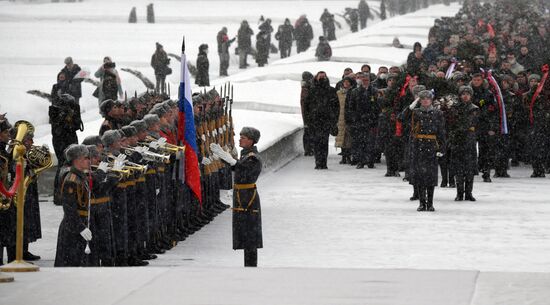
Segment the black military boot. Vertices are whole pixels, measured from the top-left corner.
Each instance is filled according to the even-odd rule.
[[[425,187],[419,187],[418,189],[419,195],[419,199],[420,203],[418,208],[417,209],[418,212],[425,211],[426,211],[427,205],[426,207],[427,202],[426,189]]]
[[[365,164],[361,162],[357,164],[356,169],[363,169],[365,166]]]
[[[427,200],[426,211],[432,212],[436,211],[435,210],[433,206],[434,188],[435,187],[431,186],[427,188]]]
[[[450,176],[449,181],[448,187],[450,188],[454,188],[456,187],[455,180],[454,176]]]
[[[491,183],[492,181],[490,174],[491,176],[491,170],[489,170],[484,172],[483,171],[482,177],[484,182]]]
[[[410,197],[410,201],[420,200],[419,199],[419,194],[418,187],[414,186],[413,185],[413,189],[414,189],[412,197]]]
[[[342,158],[340,162],[338,163],[341,164],[346,164],[348,163],[347,156],[344,154],[342,154]]]
[[[473,177],[467,177],[465,183],[465,200],[472,201],[476,201],[472,194],[473,188],[473,181],[474,183]]]
[[[244,266],[247,267],[257,267],[257,249],[245,249],[244,252]]]
[[[464,185],[464,177],[460,175],[461,176],[456,176],[456,180],[457,196],[455,197],[455,201],[463,201],[464,197],[465,186]]]

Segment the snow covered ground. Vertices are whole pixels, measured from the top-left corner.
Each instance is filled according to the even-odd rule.
[[[361,170],[339,165],[335,150],[331,150],[328,171],[315,171],[312,158],[300,157],[281,170],[263,175],[258,184],[262,203],[265,248],[259,251],[259,269],[242,269],[242,252],[231,250],[231,215],[227,212],[145,268],[53,269],[57,232],[63,211],[44,198],[41,207],[44,239],[30,245],[31,251],[42,256],[40,273],[15,275],[17,283],[0,286],[0,304],[84,304],[439,304],[548,304],[550,281],[550,196],[547,179],[529,179],[530,170],[524,167],[511,169],[512,179],[495,179],[490,185],[477,180],[473,190],[478,202],[454,203],[454,190],[436,188],[434,213],[417,213],[415,203],[408,201],[412,188],[400,179],[383,177],[385,166]],[[76,63],[94,72],[103,56],[111,55],[120,67],[137,68],[153,79],[148,62],[156,41],[163,43],[167,51],[177,53],[182,35],[186,35],[189,56],[194,59],[196,46],[203,42],[210,44],[211,76],[217,75],[218,61],[215,51],[215,34],[224,25],[235,35],[241,19],[248,19],[253,27],[260,14],[272,18],[276,26],[287,16],[293,20],[307,12],[317,37],[320,32],[318,17],[324,7],[339,13],[347,6],[355,6],[357,1],[219,1],[155,1],[158,24],[126,24],[127,14],[132,6],[138,6],[138,19],[143,20],[146,1],[97,1],[82,3],[29,5],[0,2],[0,40],[5,47],[0,49],[0,112],[7,112],[12,121],[23,118],[37,125],[37,143],[48,143],[47,103],[24,92],[29,89],[49,91],[66,55],[72,56]],[[232,59],[229,78],[211,80],[215,86],[230,80],[235,86],[235,122],[237,126],[254,125],[262,130],[261,149],[268,147],[282,136],[300,127],[299,104],[299,81],[302,72],[325,70],[334,83],[348,65],[357,71],[363,63],[370,63],[375,71],[379,65],[401,64],[410,50],[387,48],[395,35],[409,49],[416,40],[426,44],[428,30],[435,17],[454,15],[459,6],[439,6],[369,25],[366,30],[349,35],[347,30],[338,32],[339,38],[333,45],[335,61],[316,63],[312,50],[280,61],[275,55],[267,67],[238,71],[235,55]],[[82,100],[87,134],[97,131],[101,122],[90,84],[83,84],[85,96]],[[120,71],[124,88],[131,94],[145,89],[133,76]],[[169,79],[175,89],[178,72]]]

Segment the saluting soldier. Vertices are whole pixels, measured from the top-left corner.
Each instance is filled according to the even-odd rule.
[[[234,182],[233,207],[233,250],[244,249],[244,267],[257,267],[257,249],[263,248],[260,199],[257,192],[256,183],[262,169],[262,163],[256,145],[260,138],[260,131],[252,127],[244,127],[240,133],[239,146],[243,149],[239,160],[234,160],[230,153],[226,152],[217,144],[211,144],[212,152],[220,158],[231,165],[235,173]]]
[[[85,173],[90,166],[89,152],[85,145],[74,144],[67,148],[66,153],[66,159],[71,165],[70,171],[66,175],[62,177],[61,190],[61,198],[64,214],[62,221],[59,228],[55,261],[54,267],[79,267],[88,265],[85,250],[88,242],[92,241],[92,233],[89,227],[88,221],[89,205],[89,196],[90,192],[88,179]]]
[[[431,91],[425,90],[418,94],[420,101],[420,107],[416,108],[417,99],[404,111],[411,111],[411,134],[409,139],[410,145],[410,181],[414,186],[418,187],[420,203],[417,211],[435,211],[433,204],[434,189],[438,182],[438,164],[437,157],[440,157],[445,150],[446,141],[445,124],[443,113],[432,106],[433,95]]]

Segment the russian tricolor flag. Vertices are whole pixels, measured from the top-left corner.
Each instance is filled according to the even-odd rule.
[[[198,151],[196,140],[196,132],[194,122],[193,106],[191,96],[191,85],[185,52],[185,42],[184,39],[182,44],[181,65],[181,73],[179,91],[179,97],[178,104],[179,108],[178,123],[178,141],[185,146],[185,157],[184,172],[185,182],[189,187],[201,204],[202,204],[201,188],[200,173],[197,153]]]

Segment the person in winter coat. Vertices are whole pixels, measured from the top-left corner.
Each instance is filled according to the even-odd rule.
[[[230,60],[229,52],[229,48],[231,44],[236,40],[236,37],[229,39],[227,32],[227,28],[223,27],[217,34],[217,40],[218,52],[220,60],[220,69],[219,76],[228,76],[227,70],[229,66],[229,58]]]
[[[332,55],[332,50],[327,39],[325,37],[321,36],[319,38],[319,42],[317,47],[315,56],[317,57],[318,61],[329,61]]]
[[[269,52],[270,48],[269,38],[270,34],[262,30],[257,34],[256,39],[256,63],[257,63],[259,67],[263,67],[264,65],[268,63]]]
[[[325,8],[323,13],[320,18],[320,20],[322,24],[323,32],[323,36],[324,36],[330,41],[336,40],[335,31],[335,24],[334,15],[327,11],[329,10]]]
[[[348,92],[352,89],[355,82],[351,77],[344,77],[341,88],[337,92],[340,108],[339,107],[338,130],[338,134],[335,140],[335,147],[341,148],[342,159],[339,164],[349,164],[351,161],[351,138],[346,124],[345,115],[346,97]]]
[[[272,19],[268,18],[261,24],[260,24],[258,28],[260,32],[264,32],[265,35],[266,33],[266,39],[269,47],[271,44],[271,34],[274,30],[272,26],[271,25],[271,20]]]
[[[151,56],[151,66],[154,70],[156,80],[155,93],[166,94],[166,87],[165,80],[167,75],[171,74],[172,70],[168,67],[170,60],[168,57],[161,44],[157,42],[156,45],[156,49],[155,53]]]
[[[81,82],[85,79],[81,77],[75,78],[79,73],[81,69],[78,65],[73,63],[73,60],[70,56],[64,59],[65,67],[61,71],[65,76],[68,83],[68,88],[65,93],[70,94],[75,100],[76,104],[79,104],[79,100],[82,96]]]
[[[300,101],[301,105],[301,111],[304,127],[303,142],[304,152],[304,156],[313,156],[313,146],[312,139],[311,130],[307,124],[306,121],[305,104],[311,88],[313,85],[313,81],[314,77],[309,71],[305,71],[302,73]]]
[[[367,27],[367,20],[372,17],[370,11],[370,9],[366,1],[365,0],[361,0],[358,5],[358,10],[360,22],[360,28],[363,29]]]
[[[195,80],[195,84],[199,86],[210,86],[209,79],[209,62],[207,54],[208,54],[208,44],[201,44],[199,47],[199,51],[196,62],[197,71],[197,75]]]
[[[263,248],[262,228],[260,198],[257,191],[256,182],[262,170],[262,163],[256,145],[260,138],[260,132],[256,128],[250,127],[243,127],[240,133],[239,145],[242,149],[240,160],[235,160],[229,152],[224,151],[222,147],[214,143],[210,145],[212,152],[221,159],[231,165],[234,172],[233,215],[232,221],[233,235],[233,250],[244,249],[244,267],[257,267],[257,249]]]
[[[238,45],[239,63],[239,68],[244,70],[248,66],[247,61],[247,57],[249,53],[250,55],[252,51],[252,47],[251,36],[254,34],[247,21],[243,20],[240,27],[238,31],[237,41]]]
[[[306,124],[311,131],[315,161],[315,169],[327,169],[328,145],[329,135],[337,136],[338,130],[337,124],[339,115],[339,104],[336,89],[330,86],[329,79],[324,71],[319,71],[315,77],[312,88],[310,89],[304,105],[304,115]]]
[[[476,131],[479,115],[479,108],[472,104],[473,90],[470,86],[463,86],[459,88],[459,103],[453,106],[449,110],[451,120],[447,120],[448,124],[448,144],[452,153],[450,157],[451,171],[455,172],[455,181],[457,189],[457,195],[454,201],[461,201],[463,200],[476,201],[472,194],[474,180],[474,176],[478,175],[477,160],[476,135]]]
[[[66,156],[71,165],[70,171],[63,176],[61,187],[62,200],[64,216],[59,228],[55,260],[54,267],[81,267],[87,265],[86,250],[87,245],[92,239],[92,234],[89,228],[88,220],[89,206],[90,204],[88,195],[89,191],[88,179],[85,173],[90,168],[89,152],[85,145],[73,145],[67,149]]]
[[[532,153],[531,157],[533,172],[531,176],[533,178],[540,178],[545,177],[545,169],[548,169],[546,162],[547,162],[550,154],[548,147],[550,147],[550,81],[547,80],[543,83],[538,85],[542,88],[537,96],[536,93],[537,87],[535,87],[532,93],[528,94],[526,99],[529,115],[529,121],[531,125],[530,141],[532,149],[531,152]]]
[[[348,92],[346,99],[345,119],[351,135],[352,143],[352,152],[354,164],[357,161],[357,169],[361,169],[366,165],[370,168],[374,168],[374,164],[377,152],[376,149],[377,125],[380,108],[377,98],[378,98],[376,90],[370,84],[370,77],[369,73],[359,72],[356,80],[358,87]]]
[[[280,54],[281,58],[285,58],[291,55],[292,42],[294,38],[294,29],[290,22],[289,18],[286,18],[283,25],[280,25],[276,34],[275,33],[275,37],[279,42],[279,46]]]
[[[359,16],[358,10],[353,8],[346,8],[345,11],[344,15],[343,15],[350,27],[351,32],[357,32],[358,30]]]
[[[442,155],[446,145],[445,124],[443,113],[432,106],[433,94],[427,90],[419,92],[420,107],[415,108],[419,100],[415,100],[405,111],[412,111],[410,116],[411,134],[409,139],[410,145],[410,182],[414,185],[418,187],[420,204],[416,211],[434,211],[433,202],[434,190],[438,183],[438,166],[437,157]]]
[[[295,27],[294,36],[296,40],[297,48],[297,54],[305,51],[309,48],[311,44],[311,40],[313,39],[313,30],[308,20],[304,14],[296,22]]]
[[[120,78],[116,69],[116,65],[109,56],[104,57],[102,66],[95,72],[94,76],[100,79],[100,83],[93,95],[98,98],[98,105],[100,105],[103,101],[108,99],[117,100],[117,93],[121,100],[123,97],[123,92]]]

